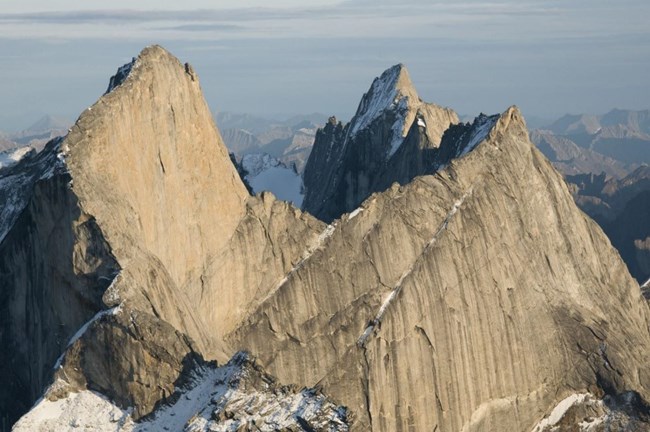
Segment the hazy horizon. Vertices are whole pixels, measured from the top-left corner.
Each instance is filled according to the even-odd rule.
[[[639,110],[650,107],[650,86],[646,77],[650,67],[650,5],[638,0],[613,3],[602,0],[491,2],[465,0],[460,2],[367,0],[334,2],[315,1],[306,6],[297,0],[246,2],[220,1],[217,8],[208,0],[190,0],[170,8],[149,0],[139,2],[113,1],[110,9],[69,1],[30,1],[3,5],[0,55],[3,59],[0,81],[3,103],[0,109],[0,131],[21,131],[46,113],[72,120],[102,95],[112,74],[149,44],[159,43],[198,72],[207,101],[212,110],[278,117],[316,112],[348,119],[375,76],[395,63],[405,63],[422,99],[449,107],[464,115],[501,112],[511,105],[518,105],[527,117],[553,120],[567,113],[602,114],[614,108]]]

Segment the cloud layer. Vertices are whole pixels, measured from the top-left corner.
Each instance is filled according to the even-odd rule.
[[[153,2],[138,2],[139,10],[128,9],[130,3],[119,0],[111,3],[114,10],[76,9],[72,2],[48,2],[39,9],[37,1],[26,2],[23,8],[0,14],[0,55],[7,67],[0,71],[0,91],[4,96],[4,109],[0,109],[0,129],[36,111],[73,115],[98,96],[99,81],[104,83],[115,68],[149,43],[161,43],[198,70],[209,102],[214,108],[259,113],[292,113],[318,111],[349,115],[374,76],[397,61],[406,63],[424,99],[451,106],[461,112],[498,111],[515,102],[532,114],[551,115],[572,111],[604,111],[613,107],[647,108],[650,92],[646,76],[650,66],[650,4],[644,0],[614,2],[601,0],[543,1],[497,1],[353,0],[331,6],[315,2],[258,2],[266,7],[236,7],[239,2],[219,2],[221,9],[209,9],[209,2],[190,0],[179,4],[184,10],[143,9],[156,7]]]

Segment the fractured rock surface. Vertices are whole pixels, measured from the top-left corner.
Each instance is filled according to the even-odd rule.
[[[11,405],[13,422],[43,391],[45,397],[19,422],[20,431],[72,427],[102,418],[114,429],[221,430],[231,428],[400,431],[405,430],[474,431],[533,430],[560,402],[577,393],[603,400],[634,392],[641,410],[650,395],[650,375],[644,364],[650,352],[650,312],[638,286],[599,227],[576,207],[566,183],[529,140],[525,122],[516,106],[497,116],[480,116],[470,124],[459,124],[453,111],[420,103],[402,66],[392,68],[379,78],[361,102],[356,118],[346,127],[332,120],[320,134],[330,144],[311,154],[336,163],[313,176],[323,184],[314,194],[329,204],[317,212],[330,225],[268,194],[251,198],[238,177],[202,97],[196,73],[159,47],[148,47],[95,105],[85,111],[64,140],[53,142],[38,164],[39,171],[20,183],[24,189],[0,246],[1,291],[10,319],[0,321],[2,336],[21,349],[2,358],[15,368],[18,378],[0,400],[5,405],[17,393],[22,404]],[[259,359],[254,365],[236,352],[246,350]],[[14,175],[27,166],[30,159],[11,168]]]

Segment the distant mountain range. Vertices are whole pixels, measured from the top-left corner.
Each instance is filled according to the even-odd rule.
[[[51,139],[55,137],[65,135],[72,123],[66,119],[57,116],[45,115],[24,130],[13,133],[6,133],[0,132],[0,151],[12,149],[26,145],[29,145],[39,150]]]
[[[565,115],[544,128],[531,131],[530,138],[563,175],[570,186],[578,206],[600,224],[627,264],[631,273],[642,283],[650,277],[650,167],[650,110],[639,111],[615,109],[603,115]]]
[[[650,278],[650,169],[649,165],[643,165],[622,179],[608,178],[604,172],[599,175],[593,174],[582,174],[565,176],[570,186],[576,202],[581,209],[599,223],[604,230],[627,264],[631,274],[641,283]]]
[[[246,154],[267,154],[275,158],[287,166],[294,166],[297,172],[302,173],[313,144],[317,129],[325,124],[327,120],[327,115],[317,113],[294,116],[283,121],[277,121],[248,114],[240,114],[228,112],[220,112],[215,115],[216,122],[221,131],[226,147],[240,160]]]
[[[531,139],[562,173],[571,175],[581,173],[597,173],[604,172],[610,176],[621,178],[633,171],[641,165],[650,163],[650,110],[639,111],[615,109],[603,115],[566,115],[545,127],[531,132]]]

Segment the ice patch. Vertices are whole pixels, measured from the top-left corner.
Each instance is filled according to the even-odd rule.
[[[254,193],[258,193],[262,191],[271,191],[278,199],[291,202],[297,207],[301,207],[304,196],[301,191],[302,189],[302,181],[299,175],[289,168],[281,167],[272,167],[260,173],[252,178],[248,176],[246,178]]]

